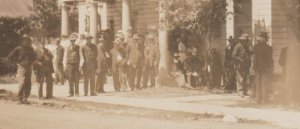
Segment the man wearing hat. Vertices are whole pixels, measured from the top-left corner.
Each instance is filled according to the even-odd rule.
[[[97,68],[96,73],[97,75],[96,88],[95,88],[98,93],[104,93],[104,87],[103,87],[106,81],[107,65],[106,59],[108,58],[106,53],[105,50],[104,45],[104,41],[103,37],[102,37],[98,39],[97,50]]]
[[[224,61],[225,75],[224,80],[225,90],[230,93],[235,90],[236,90],[236,73],[234,69],[234,63],[232,55],[233,51],[234,48],[236,43],[235,42],[232,36],[229,36],[228,41],[228,45],[225,49],[225,63]]]
[[[33,64],[33,68],[34,72],[35,73],[37,78],[37,82],[39,83],[38,91],[38,95],[39,99],[44,99],[43,96],[43,84],[45,80],[46,82],[46,99],[51,98],[53,94],[53,80],[52,73],[54,73],[54,69],[52,60],[53,58],[53,56],[50,50],[46,48],[45,47],[45,42],[41,41],[39,44],[39,47],[35,49],[35,60]]]
[[[248,85],[250,76],[251,58],[250,58],[253,53],[253,47],[251,43],[249,41],[249,35],[247,34],[242,34],[240,38],[239,39],[239,43],[234,47],[232,56],[235,62],[236,75],[237,81],[237,88],[238,92],[241,96],[245,96],[248,95]],[[240,93],[241,92],[243,93]]]
[[[88,33],[85,34],[85,39],[86,43],[82,48],[82,53],[84,61],[82,67],[83,72],[84,76],[84,94],[86,97],[90,88],[90,95],[92,96],[96,96],[95,87],[95,77],[97,66],[97,46],[91,42],[91,41],[93,37]]]
[[[63,59],[65,50],[63,46],[61,44],[60,45],[61,41],[58,37],[55,42],[56,42],[56,51],[55,66],[56,67],[55,74],[56,79],[55,80],[56,83],[60,82],[62,86],[63,84],[64,86],[65,78],[64,70]]]
[[[75,43],[77,39],[78,38],[76,34],[71,34],[70,36],[70,40],[71,44],[68,46],[67,51],[66,66],[66,70],[68,75],[69,87],[69,97],[75,96],[73,95],[79,96],[79,88],[78,90],[79,84],[79,72],[80,54],[80,47],[77,45]]]
[[[32,65],[35,56],[33,47],[31,45],[31,40],[29,37],[25,36],[22,39],[22,44],[11,51],[7,57],[9,61],[17,64],[17,75],[19,84],[18,93],[17,91],[18,103],[21,104],[28,104],[27,98],[29,97],[31,88],[31,81]]]
[[[140,75],[138,73],[139,71],[137,70],[142,69],[142,64],[143,52],[140,50],[142,50],[142,46],[139,40],[139,37],[136,33],[133,37],[133,42],[129,43],[127,46],[126,50],[127,56],[126,61],[129,68],[128,71],[128,78],[129,84],[131,88],[132,92],[133,91],[136,89],[140,89],[140,79],[138,79]]]
[[[126,60],[126,43],[124,43],[124,37],[121,35],[117,35],[116,39],[114,42],[114,47],[110,52],[112,56],[112,71],[113,83],[115,91],[122,91],[120,90],[126,91],[127,89],[127,77]]]
[[[274,68],[272,56],[272,47],[267,44],[268,40],[268,37],[266,32],[260,32],[256,37],[256,42],[257,42],[254,47],[254,53],[253,68],[255,72],[256,86],[256,99],[257,103],[263,103],[268,102],[269,96],[268,90],[271,88],[272,81],[271,81]]]
[[[147,41],[145,45],[144,54],[144,58],[143,75],[143,83],[142,87],[145,88],[147,88],[147,85],[150,78],[150,87],[154,87],[155,86],[156,66],[159,57],[159,53],[157,53],[154,39],[154,35],[150,34],[147,39],[146,41]]]

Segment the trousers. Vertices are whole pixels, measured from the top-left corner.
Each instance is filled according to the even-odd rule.
[[[268,101],[270,92],[270,88],[272,87],[272,83],[271,78],[272,78],[272,74],[268,74],[259,72],[256,72],[255,75],[256,85],[255,94],[257,103],[260,103]]]
[[[68,76],[69,88],[69,93],[70,95],[79,94],[79,87],[78,89],[79,85],[79,64],[68,64],[67,69]]]
[[[18,65],[17,74],[18,81],[19,85],[18,89],[17,96],[19,100],[27,99],[29,97],[31,89],[31,80],[32,70],[31,66],[24,66]]]

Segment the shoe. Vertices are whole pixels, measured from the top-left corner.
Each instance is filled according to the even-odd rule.
[[[49,99],[53,98],[53,96],[47,96],[43,99]]]
[[[75,93],[75,96],[78,97],[79,95],[79,93]]]
[[[17,104],[19,105],[24,104],[22,100],[18,100]]]
[[[91,96],[97,96],[97,94],[93,93],[92,92]]]
[[[30,101],[29,103],[27,99],[23,99],[23,103],[29,105],[30,103]]]

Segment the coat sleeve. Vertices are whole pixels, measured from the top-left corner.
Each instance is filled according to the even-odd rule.
[[[235,45],[232,55],[233,59],[238,62],[242,61],[242,60],[238,55],[238,54],[240,50],[239,51],[240,47],[236,46]]]
[[[63,62],[64,53],[65,51],[63,47],[59,47],[61,48],[58,48],[57,53],[58,57],[57,55],[57,62],[60,63],[58,62]]]
[[[17,63],[16,58],[17,55],[19,51],[18,47],[17,47],[11,51],[8,55],[7,58],[10,62],[15,63]]]
[[[128,62],[131,49],[131,46],[130,48],[131,44],[130,42],[128,45],[127,43],[126,50],[126,55],[125,60],[127,64]]]

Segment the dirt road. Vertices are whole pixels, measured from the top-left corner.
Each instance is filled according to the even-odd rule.
[[[121,129],[119,128],[129,129],[185,129],[183,128],[190,129],[281,129],[281,128],[269,125],[255,124],[227,123],[222,122],[220,119],[171,119],[159,117],[155,117],[148,113],[145,115],[135,115],[123,113],[119,110],[111,111],[116,108],[109,109],[108,108],[109,112],[105,112],[105,110],[95,111],[68,110],[64,109],[50,108],[28,105],[18,105],[14,103],[4,101],[0,101],[0,129]],[[134,108],[129,110],[128,107],[125,111],[129,111],[131,112],[136,110]],[[140,109],[135,111],[135,112],[144,112]]]

